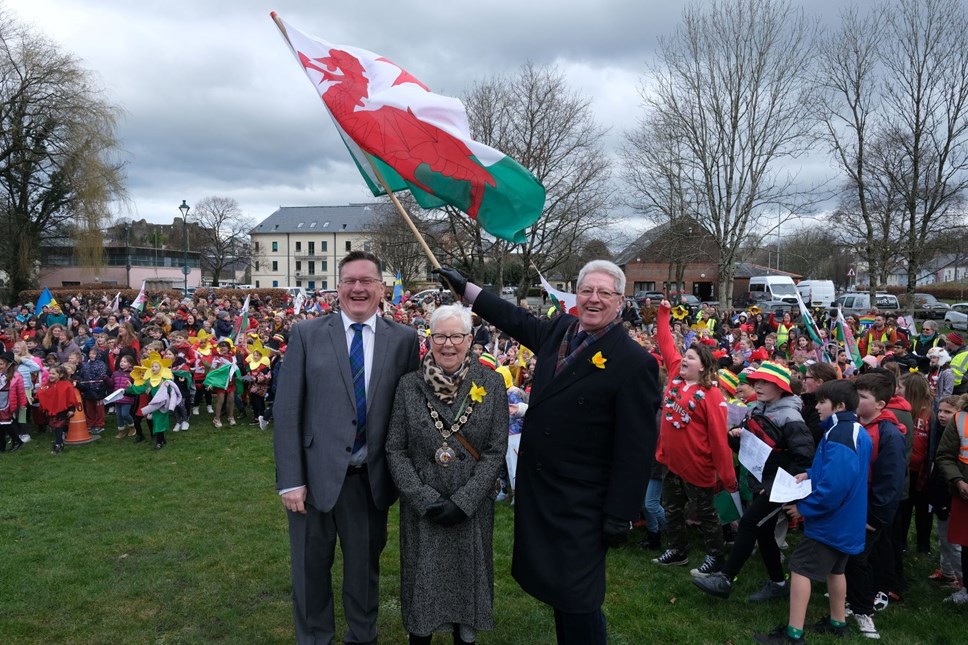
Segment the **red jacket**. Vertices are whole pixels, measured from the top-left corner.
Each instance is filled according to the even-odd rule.
[[[4,410],[0,410],[0,422],[5,423],[10,421],[16,417],[19,410],[27,405],[27,401],[23,379],[21,375],[15,372],[12,379],[1,388],[9,391],[8,398],[8,407]]]
[[[679,377],[681,357],[675,347],[669,323],[670,309],[660,307],[657,318],[656,339],[668,371],[669,382],[660,410],[660,429],[655,458],[690,484],[709,488],[716,484],[718,475],[727,491],[738,490],[732,452],[728,444],[727,410],[725,400],[718,387],[703,388],[699,383],[688,387]],[[697,390],[702,392],[702,398],[696,398]]]

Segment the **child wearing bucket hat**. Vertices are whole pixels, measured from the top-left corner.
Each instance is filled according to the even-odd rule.
[[[789,592],[779,548],[773,534],[782,505],[768,501],[773,482],[779,467],[795,476],[811,466],[815,450],[813,438],[800,412],[800,399],[792,394],[790,369],[778,363],[766,361],[756,370],[745,375],[756,391],[756,402],[751,405],[743,427],[730,431],[730,443],[738,452],[740,435],[745,431],[752,433],[772,448],[763,470],[761,482],[749,475],[753,499],[740,521],[733,549],[721,571],[704,578],[694,578],[693,583],[707,593],[724,598],[729,596],[733,587],[733,581],[757,544],[770,578],[762,589],[747,598],[753,603],[786,596]]]

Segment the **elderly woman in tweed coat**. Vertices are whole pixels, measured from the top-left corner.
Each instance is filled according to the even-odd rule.
[[[492,629],[493,573],[492,544],[495,482],[506,452],[509,410],[502,377],[479,363],[470,351],[472,322],[468,311],[459,305],[437,307],[430,321],[430,349],[417,371],[404,376],[398,384],[386,447],[389,468],[400,493],[401,610],[411,645],[429,644],[435,631],[452,631],[455,644],[474,642],[476,631]]]

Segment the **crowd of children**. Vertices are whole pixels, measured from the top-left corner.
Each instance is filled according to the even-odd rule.
[[[725,600],[736,590],[738,573],[756,549],[770,578],[747,598],[752,602],[790,598],[789,623],[754,637],[761,643],[803,642],[811,581],[826,583],[830,612],[811,627],[817,632],[844,635],[851,615],[863,637],[878,638],[874,613],[900,601],[905,591],[905,565],[910,524],[914,522],[913,550],[930,552],[932,528],[937,533],[938,567],[929,577],[951,589],[950,603],[968,604],[964,583],[968,536],[968,349],[959,334],[940,335],[935,324],[925,323],[919,335],[906,321],[875,315],[869,327],[852,318],[839,331],[823,316],[813,338],[795,315],[766,316],[756,310],[723,317],[706,308],[691,325],[665,301],[654,310],[627,321],[628,333],[659,359],[665,379],[655,463],[643,501],[644,547],[656,551],[655,565],[680,566],[690,563],[687,524],[698,523],[706,552],[690,573],[699,590]],[[0,359],[0,426],[4,450],[18,451],[31,436],[51,432],[53,453],[61,452],[72,416],[82,411],[92,434],[103,431],[113,413],[117,440],[153,438],[155,449],[166,446],[168,433],[188,430],[192,419],[207,413],[216,428],[236,426],[243,417],[265,430],[271,418],[274,389],[290,326],[303,319],[336,311],[339,305],[324,298],[302,313],[261,303],[244,312],[238,300],[163,304],[143,314],[130,308],[116,311],[79,302],[66,321],[55,307],[36,317],[27,308],[8,316]],[[517,441],[523,431],[534,356],[475,316],[473,348],[480,362],[503,374],[511,405],[507,467],[499,484],[499,499],[513,499]],[[425,332],[424,324],[440,299],[405,300],[396,306],[385,303],[381,314]],[[780,471],[813,485],[810,494],[789,504],[770,499]],[[754,474],[736,458],[748,436],[768,446],[769,455]],[[799,542],[784,564],[787,532],[793,526],[803,527]],[[853,356],[851,337],[860,340],[859,356]]]

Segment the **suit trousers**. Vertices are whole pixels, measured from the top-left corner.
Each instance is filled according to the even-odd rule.
[[[386,544],[388,511],[377,509],[374,504],[366,470],[347,474],[334,508],[329,512],[322,512],[307,503],[307,515],[288,511],[291,553],[294,618],[297,640],[300,645],[331,645],[335,637],[334,601],[332,574],[336,543],[338,538],[343,557],[342,598],[347,631],[342,640],[346,643],[375,643],[377,638],[377,618],[379,603],[379,558]]]
[[[607,630],[605,617],[601,609],[585,613],[570,613],[554,609],[557,645],[607,645]]]

